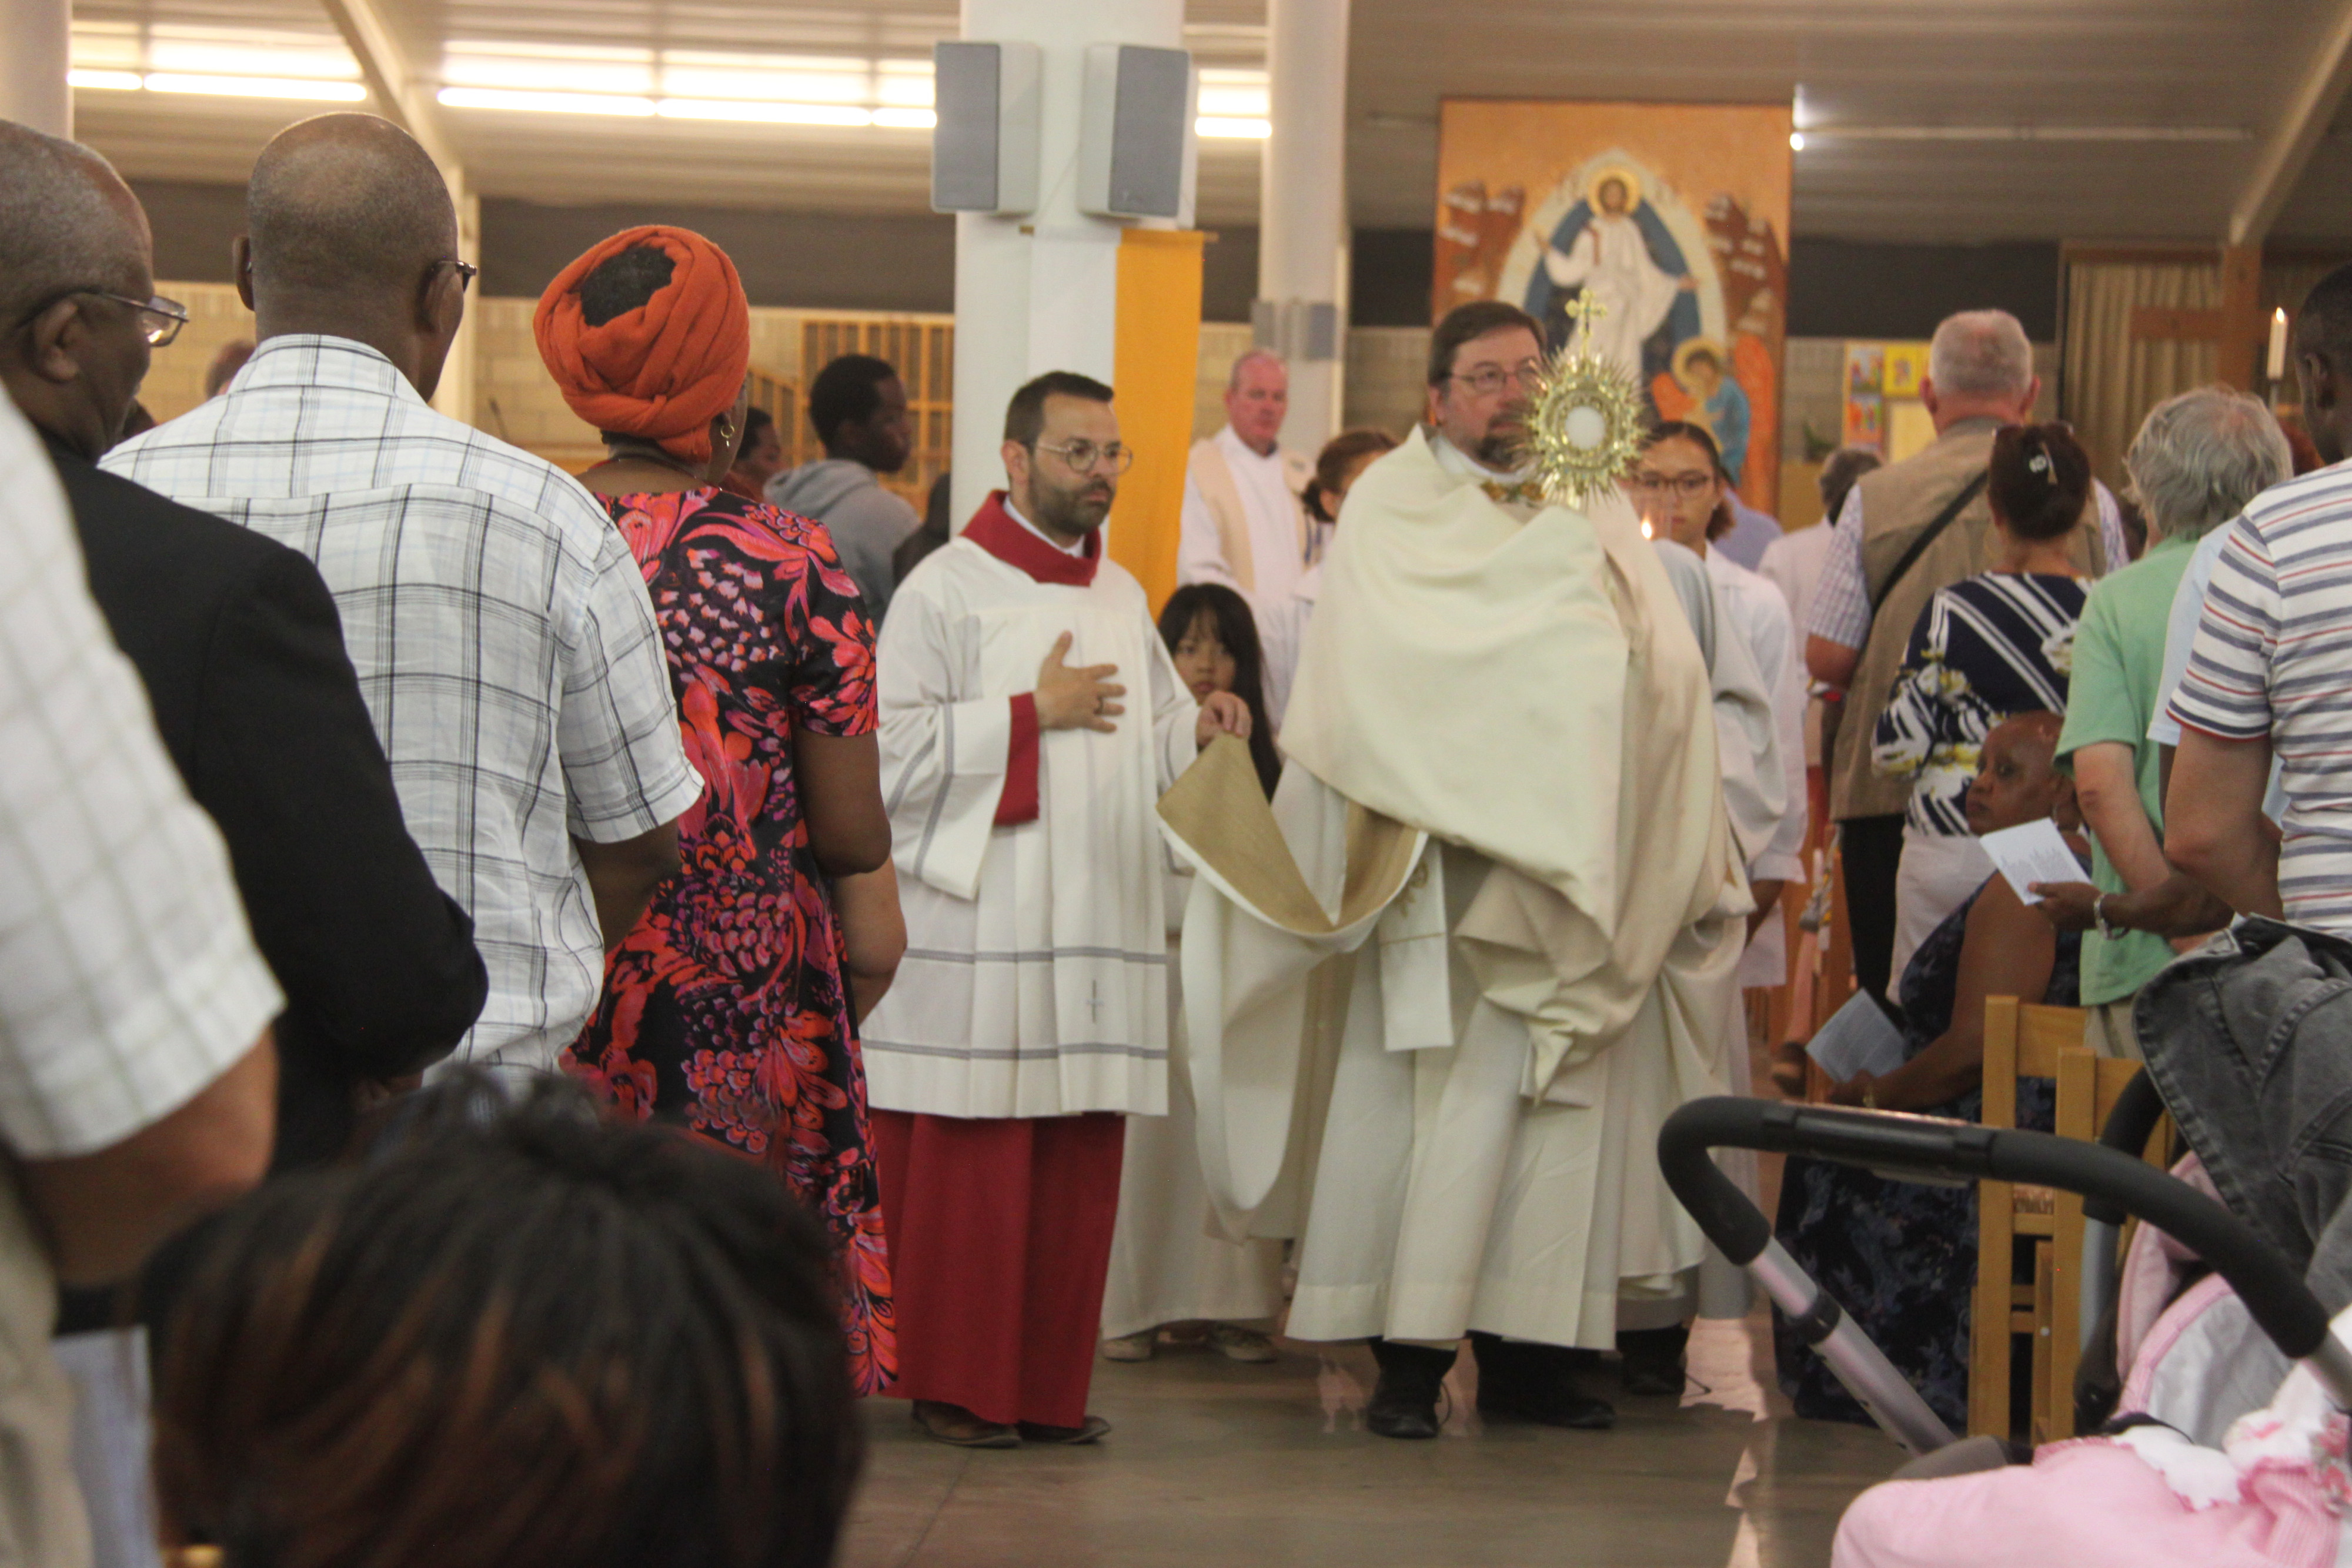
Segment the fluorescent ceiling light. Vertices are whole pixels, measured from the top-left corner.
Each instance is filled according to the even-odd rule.
[[[874,123],[874,115],[866,110],[830,104],[818,104],[667,99],[660,100],[654,112],[670,119],[864,128]]]
[[[356,80],[361,72],[347,49],[328,41],[263,34],[242,38],[231,36],[194,38],[176,36],[159,27],[149,40],[145,62],[150,70],[173,74]]]
[[[142,81],[146,89],[154,92],[353,102],[365,100],[366,89],[361,83],[285,78],[216,76],[174,73],[149,73]]]
[[[68,86],[78,89],[108,90],[138,90],[143,86],[139,73],[131,71],[86,69],[68,70]]]
[[[436,94],[437,101],[446,107],[645,118],[656,114],[656,105],[649,98],[617,95],[507,90],[464,87],[445,87]]]
[[[1268,119],[1218,116],[1202,116],[1195,120],[1196,134],[1204,139],[1241,139],[1262,140],[1270,137],[1271,126]]]

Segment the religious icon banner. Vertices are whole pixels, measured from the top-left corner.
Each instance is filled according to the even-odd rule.
[[[1633,377],[1652,414],[1704,424],[1715,436],[1744,501],[1768,512],[1776,507],[1793,120],[1788,107],[1448,100],[1442,106],[1433,319],[1470,299],[1498,298],[1523,306],[1544,323],[1555,349],[1575,330],[1567,305],[1584,294],[1599,308],[1587,329],[1592,349]]]

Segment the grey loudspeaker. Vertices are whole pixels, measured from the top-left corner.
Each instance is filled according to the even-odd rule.
[[[1083,91],[1077,204],[1082,212],[1104,216],[1175,218],[1181,213],[1192,126],[1194,90],[1192,59],[1188,51],[1104,43],[1087,47]]]
[[[956,42],[934,44],[935,111],[931,204],[934,211],[1019,214],[1034,211],[1037,202],[1040,137],[1040,54],[1034,43]]]

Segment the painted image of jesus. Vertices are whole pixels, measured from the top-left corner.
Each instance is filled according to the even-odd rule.
[[[1643,209],[1639,176],[1628,168],[1608,168],[1595,174],[1585,201],[1578,203],[1562,219],[1542,255],[1541,278],[1552,287],[1543,292],[1581,290],[1601,308],[1598,317],[1580,330],[1596,354],[1639,382],[1644,380],[1644,345],[1665,326],[1680,297],[1695,293],[1697,286],[1665,225]]]

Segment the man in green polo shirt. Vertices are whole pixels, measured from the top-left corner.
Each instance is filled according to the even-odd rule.
[[[2291,476],[2291,452],[2275,420],[2261,402],[2226,388],[2208,387],[2174,396],[2150,412],[2126,456],[2126,466],[2147,517],[2151,543],[2144,558],[2096,583],[2088,597],[2074,640],[2067,710],[2057,755],[2073,768],[2083,815],[2094,836],[2094,883],[2103,894],[2154,889],[2172,873],[2163,853],[2158,747],[2147,735],[2160,688],[2169,611],[2199,537],[2236,516],[2257,493]],[[2144,931],[2120,929],[2101,917],[2098,929],[2085,936],[2081,958],[2081,1001],[2092,1012],[2087,1040],[2103,1054],[2139,1058],[2130,1006],[2139,989],[2173,958],[2166,939]]]

